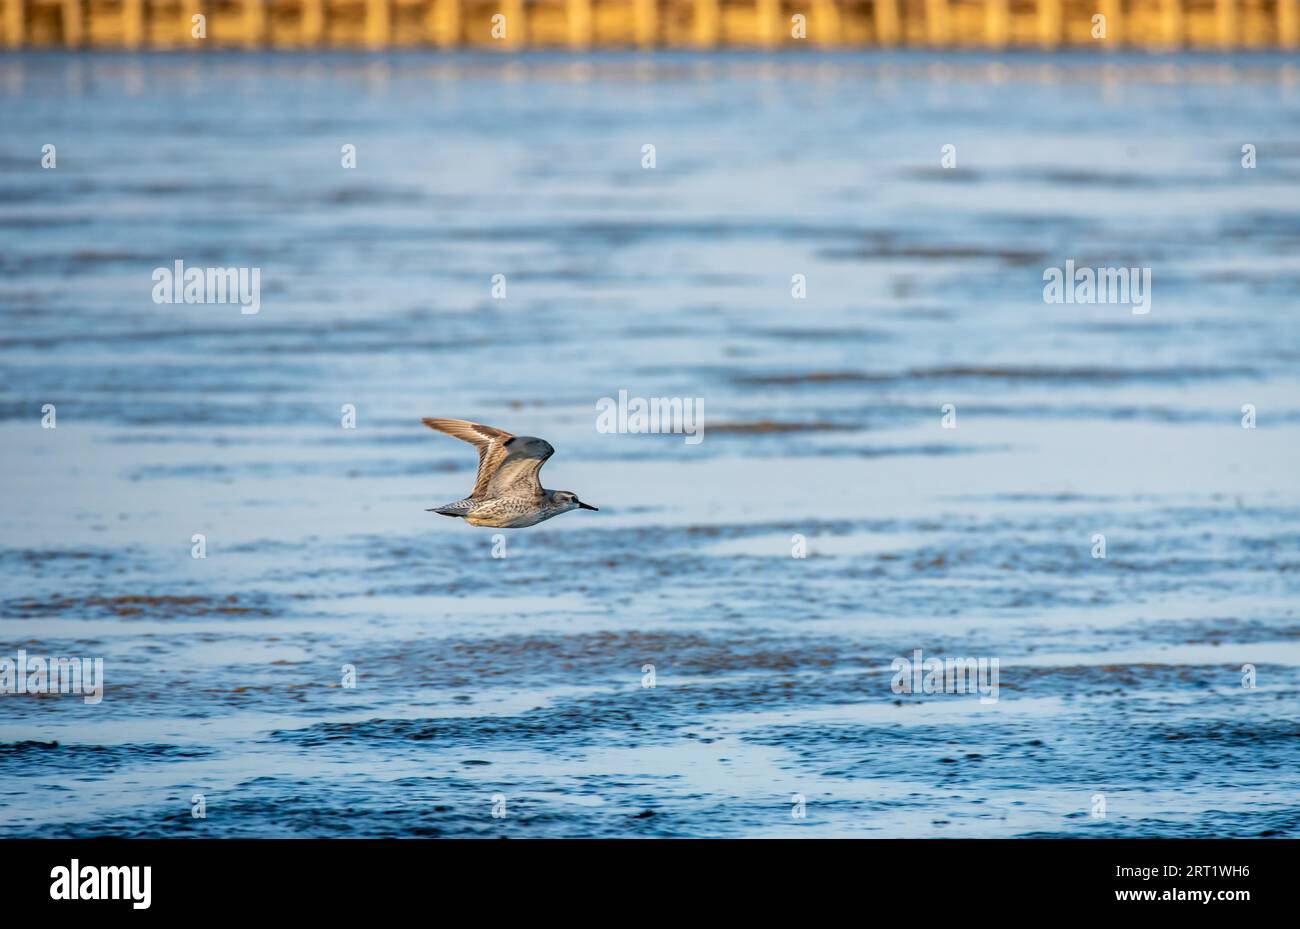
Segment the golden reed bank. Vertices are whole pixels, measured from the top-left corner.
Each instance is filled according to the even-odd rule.
[[[32,47],[201,49],[211,47],[331,48],[452,47],[491,48],[718,48],[877,47],[990,48],[1295,49],[1300,39],[1300,0],[1,0],[0,42],[9,49]]]

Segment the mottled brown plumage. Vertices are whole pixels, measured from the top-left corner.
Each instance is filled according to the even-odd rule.
[[[421,421],[429,427],[461,439],[477,447],[479,454],[479,464],[474,487],[470,495],[462,500],[429,510],[444,515],[461,517],[473,525],[501,528],[523,528],[577,508],[594,510],[598,508],[583,503],[571,492],[546,490],[540,486],[539,469],[554,452],[553,446],[540,438],[514,435],[499,429],[463,420],[434,418],[426,418]]]

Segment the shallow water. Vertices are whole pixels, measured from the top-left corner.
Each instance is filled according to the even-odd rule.
[[[406,836],[1272,836],[1300,834],[1300,317],[1300,68],[1278,58],[1031,56],[269,56],[10,55],[0,60],[0,449],[0,653],[103,657],[105,698],[0,694],[0,832],[7,835]],[[600,506],[506,535],[506,558],[493,558],[493,532],[425,513],[471,486],[474,451],[418,424],[426,415],[461,416],[548,439],[558,448],[542,479]],[[1066,261],[1152,268],[1151,307],[1043,303],[1042,272]],[[262,307],[154,304],[152,270],[186,264],[261,267]],[[618,395],[702,398],[705,440],[597,432],[595,403]],[[895,694],[891,661],[924,655],[998,659],[999,694]],[[57,145],[57,169],[38,168],[43,144]],[[807,275],[808,299],[791,299],[791,275]],[[341,145],[357,146],[357,169],[340,168]],[[356,405],[357,429],[340,428],[341,405]],[[942,145],[956,145],[957,168],[939,168]],[[492,275],[507,275],[507,299],[491,298]],[[1241,145],[1257,146],[1257,168],[1241,168]],[[40,428],[45,403],[57,406],[57,429]],[[207,558],[191,558],[193,534],[207,536]],[[1245,403],[1257,407],[1258,429],[1241,428]],[[956,429],[941,428],[942,405],[956,405]]]

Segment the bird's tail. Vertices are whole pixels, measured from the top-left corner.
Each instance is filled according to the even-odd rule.
[[[440,507],[427,509],[426,511],[438,513],[442,515],[454,517],[463,517],[469,514],[476,506],[476,502],[471,499],[467,498]]]

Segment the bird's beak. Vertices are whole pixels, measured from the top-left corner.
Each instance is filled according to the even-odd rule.
[[[594,511],[599,511],[598,508],[582,502],[578,500],[578,507],[584,509]]]

